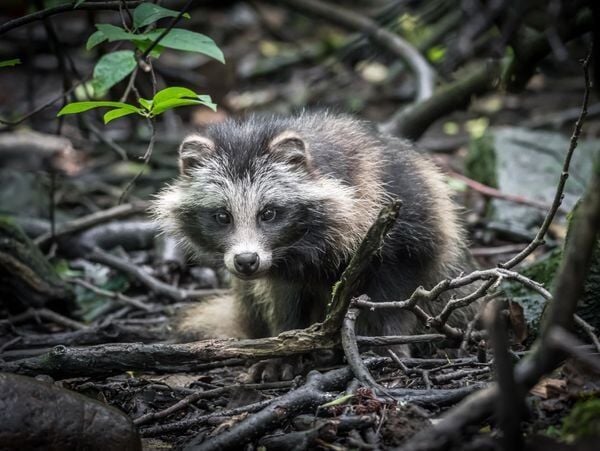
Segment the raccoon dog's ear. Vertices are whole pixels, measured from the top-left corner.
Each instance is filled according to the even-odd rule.
[[[296,165],[306,165],[308,158],[306,142],[294,131],[284,131],[273,138],[269,145],[269,151],[270,153],[283,161]]]
[[[214,142],[208,138],[195,134],[185,138],[179,148],[179,163],[180,173],[184,175],[189,175],[191,170],[195,167],[201,166],[203,161],[214,152]]]

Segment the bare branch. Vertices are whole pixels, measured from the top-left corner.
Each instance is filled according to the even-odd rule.
[[[11,30],[30,23],[58,14],[66,12],[85,10],[113,10],[118,11],[123,2],[119,0],[120,1],[108,1],[84,2],[76,7],[72,4],[65,4],[49,8],[12,20],[0,25],[0,36]],[[142,1],[133,0],[126,3],[130,7],[136,6],[142,3]]]

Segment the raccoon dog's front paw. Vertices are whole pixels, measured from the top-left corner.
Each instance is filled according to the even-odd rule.
[[[296,358],[274,358],[260,361],[252,365],[248,370],[241,378],[243,383],[249,383],[270,382],[291,380],[296,376],[302,373],[303,365],[300,359]]]

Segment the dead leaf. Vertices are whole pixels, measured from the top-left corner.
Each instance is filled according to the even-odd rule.
[[[568,393],[566,389],[567,385],[565,380],[561,379],[551,378],[542,378],[530,391],[530,393],[543,399],[555,398]]]
[[[509,301],[509,316],[512,330],[513,330],[515,342],[520,344],[524,342],[528,337],[528,333],[527,322],[525,318],[523,307],[519,304],[515,302]]]

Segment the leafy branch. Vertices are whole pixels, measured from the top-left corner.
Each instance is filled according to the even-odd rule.
[[[216,112],[216,105],[208,95],[200,95],[187,88],[179,87],[170,87],[157,92],[155,96],[151,100],[140,98],[138,99],[139,107],[124,102],[110,101],[90,101],[74,102],[67,105],[58,112],[56,116],[81,113],[92,109],[105,107],[112,108],[102,116],[106,125],[113,120],[132,114],[136,114],[151,119],[166,111],[180,106],[199,105],[204,105]]]

